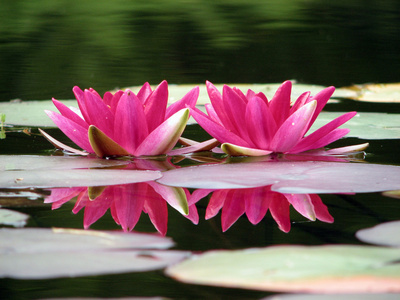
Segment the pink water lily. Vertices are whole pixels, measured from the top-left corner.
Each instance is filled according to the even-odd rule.
[[[193,117],[208,133],[222,143],[221,149],[230,156],[260,156],[272,153],[290,153],[294,154],[321,148],[345,136],[350,131],[339,127],[356,115],[356,112],[348,112],[337,118],[310,134],[305,136],[308,131],[327,102],[334,92],[335,87],[328,87],[311,97],[310,92],[302,93],[295,102],[291,105],[291,91],[292,85],[291,81],[286,81],[278,89],[272,99],[268,100],[264,94],[248,90],[246,96],[241,90],[224,85],[222,95],[212,83],[207,82],[207,90],[211,103],[205,105],[207,115],[196,108],[191,108]],[[347,147],[344,147],[333,153],[338,154],[346,152],[364,150],[366,144]]]
[[[98,157],[131,155],[135,156],[149,156],[165,154],[172,150],[185,128],[189,115],[189,107],[195,107],[199,92],[199,88],[195,87],[179,101],[167,107],[168,97],[168,83],[163,80],[154,91],[146,82],[137,94],[129,90],[124,91],[120,90],[114,93],[106,92],[102,98],[94,89],[87,89],[83,91],[76,85],[73,89],[80,109],[66,107],[63,103],[53,98],[53,102],[61,114],[50,111],[45,111],[53,121],[71,140],[88,153],[96,153]]]

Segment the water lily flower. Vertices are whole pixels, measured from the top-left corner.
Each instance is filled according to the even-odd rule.
[[[94,89],[87,89],[83,91],[76,85],[73,89],[79,108],[69,108],[59,101],[53,98],[53,102],[61,114],[51,111],[46,111],[47,114],[60,129],[77,145],[89,153],[95,153],[99,157],[128,155],[135,156],[151,156],[165,154],[172,150],[184,130],[190,113],[189,107],[195,107],[199,92],[199,88],[195,87],[179,101],[167,107],[168,97],[168,83],[163,80],[154,91],[146,82],[137,94],[129,90],[124,91],[120,90],[114,93],[106,92],[102,98]],[[64,148],[61,143],[53,139],[51,142]]]
[[[339,127],[356,115],[356,112],[348,112],[337,118],[310,134],[305,136],[312,125],[335,90],[332,86],[324,89],[312,97],[309,92],[302,93],[291,106],[291,93],[292,83],[288,80],[280,86],[272,99],[268,100],[264,94],[248,90],[246,96],[241,90],[224,85],[222,95],[213,84],[207,81],[206,86],[211,103],[205,105],[207,115],[196,108],[191,108],[192,117],[213,137],[222,143],[221,148],[227,154],[233,156],[261,156],[273,153],[286,153],[295,154],[321,148],[345,136],[350,131]],[[368,144],[344,147],[330,153],[337,154],[363,150]]]

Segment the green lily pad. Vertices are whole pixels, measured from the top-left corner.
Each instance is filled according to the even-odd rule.
[[[355,85],[348,88],[349,92],[351,90],[357,93],[356,95],[347,97],[355,100],[371,102],[400,103],[400,83],[382,83],[380,84],[371,84]]]
[[[4,225],[18,227],[24,227],[29,217],[29,215],[20,212],[7,209],[0,209],[0,225]]]
[[[173,278],[186,283],[208,285],[223,287],[252,289],[267,291],[329,293],[371,293],[400,292],[400,249],[369,246],[328,245],[324,246],[278,246],[230,251],[230,250],[210,251],[167,268],[166,274]]]
[[[392,222],[387,222],[377,225],[373,227],[360,230],[356,233],[356,237],[360,240],[367,243],[387,246],[400,247],[400,221],[390,221]]]
[[[339,128],[346,128],[350,129],[350,133],[345,136],[347,137],[355,137],[363,139],[396,139],[400,138],[400,114],[372,113],[357,113],[357,115]],[[327,123],[343,114],[344,113],[330,112],[322,112],[318,117],[308,133],[310,133],[321,127]]]
[[[0,246],[0,277],[6,277],[18,279],[39,279],[65,277],[71,277],[149,271],[162,268],[179,261],[188,256],[188,252],[159,250],[171,247],[174,243],[168,238],[153,234],[130,233],[68,229],[57,229],[37,228],[15,229],[4,228],[0,230],[0,240],[7,241]]]

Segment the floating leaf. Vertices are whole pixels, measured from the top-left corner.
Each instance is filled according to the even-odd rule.
[[[350,137],[355,137],[363,139],[395,139],[400,138],[400,114],[374,113],[366,113],[359,113],[353,118],[339,128],[347,128],[351,131],[345,136]],[[330,112],[325,112],[320,114],[311,128],[310,132],[314,131],[330,121],[342,115],[342,113]]]
[[[17,227],[24,227],[29,217],[29,215],[15,211],[7,209],[0,209],[0,225],[5,225]]]
[[[385,102],[385,103],[389,102],[400,103],[400,83],[383,83],[379,84],[371,84],[355,85],[347,88],[357,93],[353,96],[349,96],[347,97],[356,100],[372,102]]]
[[[0,187],[5,188],[19,188],[34,187],[39,188],[64,187],[100,186],[122,184],[151,181],[161,177],[161,172],[157,171],[143,170],[112,170],[108,169],[104,170],[100,169],[89,169],[59,170],[33,170],[11,171],[0,172]]]
[[[369,293],[400,292],[400,264],[396,263],[400,258],[400,249],[368,246],[333,245],[325,246],[280,246],[230,251],[210,251],[167,268],[166,274],[178,280],[186,283],[235,288],[242,288],[269,291],[328,293]]]
[[[163,268],[168,265],[179,261],[186,257],[189,253],[180,251],[150,250],[148,249],[164,249],[172,246],[173,242],[168,238],[157,235],[148,234],[66,229],[26,228],[28,229],[0,229],[0,240],[8,242],[0,247],[0,277],[7,277],[19,279],[39,279],[63,277],[71,277],[147,271]]]
[[[126,165],[130,163],[129,161],[119,160],[108,160],[91,157],[67,156],[47,156],[25,155],[0,155],[0,171],[21,170],[37,170],[44,169],[48,170],[63,169],[74,169],[97,168],[102,168],[120,166]]]
[[[282,193],[308,194],[317,193],[358,193],[400,189],[400,166],[354,163],[342,163],[315,161],[264,161],[264,162],[203,165],[170,170],[163,172],[162,178],[156,180],[160,183],[167,185],[191,188],[216,189],[229,189],[257,187],[271,185],[271,190]]]
[[[366,243],[381,245],[388,246],[400,247],[400,221],[390,221],[392,222],[387,222],[377,225],[373,227],[360,230],[356,233],[356,237],[360,240]]]

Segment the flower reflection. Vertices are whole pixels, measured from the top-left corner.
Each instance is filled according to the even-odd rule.
[[[209,219],[217,215],[220,210],[222,210],[221,217],[221,224],[223,232],[227,230],[245,213],[250,222],[255,225],[259,223],[265,216],[268,210],[280,229],[285,232],[289,232],[291,227],[290,216],[290,205],[303,216],[312,221],[318,220],[329,223],[334,221],[333,217],[329,214],[327,207],[323,204],[320,197],[315,194],[284,194],[272,191],[271,186],[243,189],[228,189],[212,191],[213,190],[196,190],[192,195],[197,201],[209,193],[213,192],[206,210],[206,214],[205,218]]]
[[[177,206],[180,197],[188,198],[189,194],[187,189],[167,187],[154,182],[144,182],[140,183],[102,187],[72,188],[56,188],[51,190],[51,195],[45,199],[45,203],[52,203],[52,209],[57,209],[76,196],[78,198],[72,211],[76,214],[84,208],[84,219],[83,224],[85,229],[87,229],[104,215],[109,208],[111,215],[115,222],[122,227],[124,231],[132,231],[136,225],[141,215],[142,211],[148,215],[152,223],[159,233],[165,235],[167,231],[168,213],[168,207],[167,203],[176,208],[187,218],[197,225],[199,218],[195,204],[189,207],[187,216],[184,211]]]

